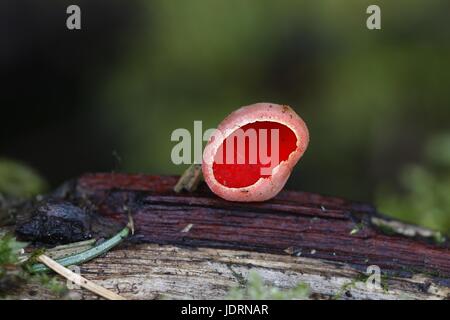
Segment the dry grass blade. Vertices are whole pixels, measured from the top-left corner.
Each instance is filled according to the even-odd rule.
[[[98,285],[91,281],[86,279],[78,274],[75,273],[56,262],[56,261],[45,255],[40,255],[38,258],[39,261],[47,266],[51,269],[65,278],[77,284],[86,289],[107,299],[112,300],[126,300],[125,298],[105,288]]]
[[[192,192],[196,190],[199,184],[203,179],[202,170],[201,164],[192,164],[182,175],[174,187],[173,190],[177,193],[182,192],[180,191],[185,190],[189,192]]]

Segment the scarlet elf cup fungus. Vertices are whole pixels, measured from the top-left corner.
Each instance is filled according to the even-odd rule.
[[[257,201],[264,201],[272,198],[279,193],[287,181],[293,168],[305,151],[309,142],[309,133],[305,123],[291,107],[270,103],[258,103],[243,107],[233,112],[221,122],[211,137],[204,150],[202,168],[204,179],[211,190],[217,195],[227,200],[244,202]]]

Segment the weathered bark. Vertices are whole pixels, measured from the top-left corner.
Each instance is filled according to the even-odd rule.
[[[239,284],[240,274],[245,278],[250,269],[256,269],[268,283],[281,287],[294,287],[300,280],[310,284],[315,297],[325,298],[344,293],[343,298],[450,298],[450,253],[448,241],[436,244],[431,231],[387,219],[369,205],[303,192],[284,191],[273,200],[262,203],[232,203],[217,198],[203,186],[196,192],[175,194],[172,190],[178,177],[168,177],[116,174],[93,174],[83,176],[69,187],[59,191],[58,196],[79,205],[88,203],[94,213],[126,222],[128,212],[133,215],[137,232],[128,245],[82,266],[83,276],[113,289],[120,290],[123,295],[132,298],[156,298],[162,296],[173,298],[223,298],[229,288]],[[356,283],[355,279],[361,279],[369,265],[378,265],[383,273],[384,289],[368,290],[362,282]],[[82,292],[82,298],[92,298],[89,294]]]
[[[449,297],[450,289],[443,285],[439,285],[429,276],[417,274],[411,277],[389,277],[383,279],[383,288],[368,289],[361,278],[361,273],[349,265],[340,263],[332,263],[319,259],[222,249],[181,247],[168,245],[140,244],[129,246],[124,246],[81,266],[81,275],[130,299],[215,299],[226,298],[229,290],[234,287],[242,286],[250,270],[256,271],[264,280],[266,284],[282,288],[291,288],[302,282],[309,283],[313,299],[326,299],[340,297],[344,299],[444,299]],[[36,285],[19,292],[16,296],[21,298],[42,299],[55,298],[51,293]],[[71,298],[84,299],[100,299],[85,290],[75,290]]]

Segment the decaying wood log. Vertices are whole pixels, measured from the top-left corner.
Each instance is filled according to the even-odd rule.
[[[168,177],[118,174],[92,174],[83,176],[53,195],[77,205],[87,205],[96,214],[126,223],[128,213],[132,214],[137,232],[124,246],[81,266],[83,276],[130,298],[150,299],[163,297],[174,298],[223,298],[231,287],[239,285],[251,269],[257,270],[267,283],[284,288],[292,287],[303,281],[309,284],[315,298],[327,298],[339,296],[346,298],[391,299],[395,298],[438,299],[450,299],[450,253],[448,240],[437,242],[432,231],[385,218],[369,205],[303,192],[284,191],[271,201],[260,203],[233,203],[217,198],[203,186],[193,193],[174,193],[173,189],[178,177]],[[378,265],[383,275],[383,287],[369,290],[364,284],[362,277],[370,265]],[[93,298],[90,294],[80,291],[80,298]]]

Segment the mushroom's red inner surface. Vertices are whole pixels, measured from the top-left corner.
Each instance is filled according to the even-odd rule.
[[[281,162],[287,160],[290,154],[296,150],[297,138],[294,132],[288,127],[281,123],[269,121],[257,121],[241,127],[243,133],[246,133],[244,149],[241,144],[240,150],[245,150],[245,157],[241,153],[241,164],[237,159],[239,139],[234,135],[239,129],[225,139],[219,148],[215,156],[213,164],[213,171],[215,179],[222,185],[232,188],[238,188],[250,186],[255,183],[262,177],[266,178],[271,175],[265,174],[261,174],[261,168],[266,167],[272,167],[273,168]],[[272,145],[271,136],[272,129],[278,129],[279,149],[278,161],[276,163],[272,154]],[[227,161],[227,149],[226,144],[231,143],[234,138],[234,153],[232,156],[233,161]],[[260,157],[260,149],[263,155],[267,154],[271,161],[269,163]],[[260,129],[266,129],[267,135],[260,135]],[[256,155],[250,156],[250,150],[257,151]],[[248,133],[250,129],[257,133],[253,136]],[[233,145],[229,145],[228,149],[232,150]],[[267,145],[267,150],[263,147]]]

